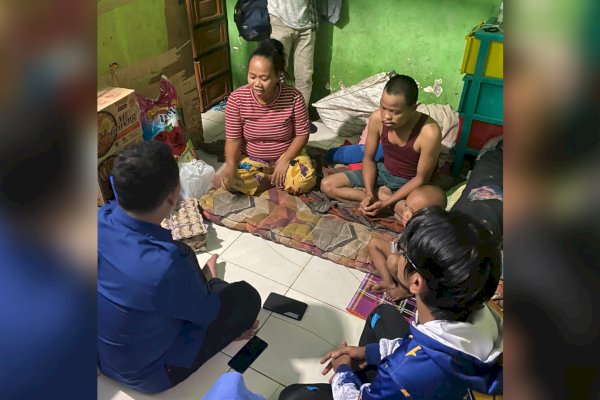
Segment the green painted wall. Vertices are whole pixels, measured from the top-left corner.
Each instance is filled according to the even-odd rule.
[[[124,67],[162,53],[168,50],[168,38],[166,34],[167,29],[165,13],[165,0],[135,0],[115,7],[98,16],[98,48],[97,52],[98,74],[105,73],[112,62],[118,61],[119,65]],[[117,3],[113,0],[98,0],[98,8],[104,4]]]
[[[342,18],[335,26],[322,19],[317,35],[315,58],[315,69],[312,102],[316,101],[333,91],[352,85],[367,77],[380,72],[393,70],[413,76],[419,83],[421,88],[433,85],[435,79],[441,78],[443,91],[439,98],[420,91],[420,101],[431,103],[448,103],[457,108],[462,88],[462,77],[459,72],[464,50],[464,36],[475,24],[495,14],[501,0],[343,0]],[[167,0],[98,0],[98,76],[105,75],[111,62],[117,61],[121,68],[148,60],[175,47],[167,32],[169,28],[165,8],[167,3],[176,8],[184,8],[179,1]],[[234,88],[245,84],[248,57],[256,47],[256,43],[245,41],[239,37],[233,18],[233,10],[236,0],[226,0],[229,25],[230,49]],[[187,31],[186,23],[181,23],[181,32]]]
[[[376,73],[393,70],[415,77],[421,88],[433,85],[435,79],[441,78],[443,91],[440,97],[420,91],[419,95],[421,102],[430,103],[450,104],[457,109],[462,89],[462,76],[460,72],[465,43],[464,36],[477,23],[496,14],[501,0],[343,0],[341,20],[334,26],[322,20],[317,35],[315,58],[315,68],[312,101],[316,101],[333,91],[352,85]],[[232,15],[235,0],[227,0],[234,88],[246,83],[246,69],[249,55],[257,44],[246,42],[239,37]]]
[[[233,87],[236,88],[247,83],[247,66],[250,54],[256,49],[257,43],[255,42],[248,42],[241,38],[233,19],[233,12],[235,4],[237,0],[226,0],[226,4],[228,20],[228,26],[230,50],[230,55],[232,72]]]
[[[164,74],[170,79],[176,89],[180,106],[182,106],[187,135],[197,147],[201,143],[203,133],[200,109],[200,100],[197,92],[192,52],[185,1],[181,0],[98,0],[97,71],[97,89],[115,85],[134,89],[138,94],[155,99],[159,94],[160,77]],[[109,70],[109,65],[115,61],[119,66],[112,75]]]

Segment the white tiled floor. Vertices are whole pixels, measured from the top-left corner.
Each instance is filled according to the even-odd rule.
[[[365,322],[344,310],[365,274],[333,263],[315,256],[271,242],[247,233],[243,233],[212,224],[209,229],[206,253],[197,254],[201,265],[213,254],[219,254],[217,269],[219,276],[229,282],[245,280],[256,288],[264,301],[271,292],[280,293],[307,303],[309,307],[300,322],[261,309],[258,318],[262,323],[258,336],[270,345],[243,375],[248,388],[270,400],[276,400],[281,390],[287,385],[299,382],[326,382],[330,376],[322,376],[319,360],[324,354],[344,340],[351,344],[357,344]],[[145,395],[122,386],[103,375],[98,376],[98,400],[144,400],[148,399],[197,400],[201,398],[220,375],[230,370],[227,364],[230,359],[246,342],[234,342],[213,358],[185,381],[174,388],[154,396]],[[210,111],[202,115],[206,142],[224,138],[224,112]],[[319,130],[310,136],[309,144],[326,149],[341,144],[345,139],[336,136],[320,122],[315,122]],[[201,151],[198,155],[215,167],[220,167],[215,155],[208,155]],[[346,138],[356,143],[358,137]]]

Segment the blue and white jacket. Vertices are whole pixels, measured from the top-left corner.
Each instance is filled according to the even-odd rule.
[[[363,384],[348,365],[340,366],[334,376],[332,383],[333,396],[335,400],[426,399],[464,399],[469,389],[488,394],[502,394],[502,368],[497,362],[503,347],[501,318],[486,306],[476,312],[467,322],[432,321],[422,324],[413,322],[406,337],[392,340],[383,339],[378,343],[366,345],[366,358],[368,364],[378,366],[377,374],[371,383]]]

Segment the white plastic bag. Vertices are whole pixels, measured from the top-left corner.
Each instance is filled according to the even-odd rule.
[[[182,164],[180,168],[181,197],[184,199],[199,198],[208,192],[212,186],[212,182],[215,172],[214,168],[202,160],[195,160]]]
[[[313,104],[323,122],[331,131],[339,136],[350,137],[361,133],[366,125],[370,114],[378,108],[380,99],[385,85],[390,78],[390,74],[380,73],[370,77],[350,87],[345,88],[326,97]]]

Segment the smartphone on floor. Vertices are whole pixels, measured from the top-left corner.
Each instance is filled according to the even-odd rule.
[[[292,318],[296,320],[301,320],[308,306],[307,304],[291,298],[275,293],[270,293],[268,297],[263,306],[263,308],[282,315]]]
[[[257,336],[255,336],[250,339],[242,349],[232,357],[228,364],[231,368],[240,373],[244,373],[263,351],[267,348],[268,344]]]

